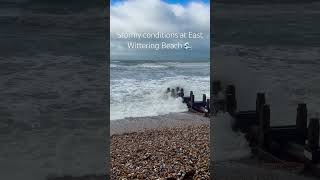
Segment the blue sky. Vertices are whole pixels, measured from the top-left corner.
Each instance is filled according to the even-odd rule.
[[[156,59],[160,60],[187,59],[208,59],[210,54],[209,52],[210,42],[210,6],[207,0],[113,0],[110,10],[110,33],[111,38],[110,43],[110,50],[111,59],[136,59],[147,60]],[[188,38],[172,38],[168,39],[164,38],[148,38],[144,39],[126,38],[120,38],[119,34],[124,33],[130,34],[133,33],[166,33],[201,33],[202,35],[200,39]],[[158,44],[167,43],[178,43],[183,44],[187,42],[192,46],[192,50],[186,51],[182,48],[173,50],[164,48],[160,50],[149,49],[129,48],[130,43]],[[121,1],[126,3],[116,3]]]
[[[189,0],[164,0],[165,2],[170,3],[176,3],[185,4],[191,1]],[[200,2],[209,3],[209,0],[194,0]]]
[[[181,4],[186,4],[191,1],[191,0],[162,0],[165,2],[172,4],[178,4],[176,3]],[[210,3],[210,0],[192,0],[194,2],[197,2]],[[111,3],[114,3],[122,1],[127,1],[125,0],[111,0]]]

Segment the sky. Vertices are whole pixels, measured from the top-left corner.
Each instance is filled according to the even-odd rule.
[[[110,13],[110,46],[111,50],[110,52],[112,60],[181,60],[188,59],[194,60],[198,59],[200,60],[209,59],[210,27],[210,6],[208,0],[123,0],[114,0],[111,2]],[[159,33],[175,33],[180,35],[183,33],[187,33],[187,38],[178,39],[144,38],[137,39],[133,38],[126,39],[119,36],[124,33],[131,34],[146,34]],[[128,43],[155,44],[159,44],[162,48],[162,43],[169,44],[183,44],[187,42],[193,47],[187,50],[183,48],[175,49],[160,48],[159,50],[147,48],[141,49],[128,48]],[[190,32],[199,34],[202,33],[202,38],[188,38]]]
[[[175,3],[186,4],[191,1],[189,0],[165,0],[165,2],[170,3]],[[199,2],[208,3],[211,1],[207,0],[196,0]]]
[[[162,0],[165,2],[173,4],[178,4],[176,3],[183,4],[187,4],[192,0]],[[199,2],[208,3],[209,5],[210,1],[210,0],[194,0],[194,2]],[[123,1],[127,1],[125,0],[111,0],[111,3],[119,2]]]

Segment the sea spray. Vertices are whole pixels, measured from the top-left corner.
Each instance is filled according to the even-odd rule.
[[[276,125],[286,125],[295,123],[295,116],[296,114],[295,109],[297,105],[293,105],[288,93],[286,90],[276,84],[273,80],[269,78],[264,74],[258,73],[249,68],[250,65],[242,61],[240,57],[235,56],[231,55],[226,55],[223,53],[219,53],[224,55],[223,60],[216,61],[214,65],[216,70],[214,71],[214,75],[215,79],[220,80],[223,85],[233,84],[236,88],[236,94],[238,110],[243,111],[250,110],[254,110],[255,108],[256,95],[258,92],[262,92],[266,94],[266,103],[270,104],[271,112],[271,124]],[[217,59],[221,59],[221,57]]]
[[[167,114],[171,112],[183,112],[188,110],[185,104],[183,104],[181,98],[174,98],[166,96],[166,92],[167,88],[175,88],[177,87],[184,88],[185,96],[189,96],[189,91],[194,91],[196,100],[202,100],[202,94],[206,94],[209,99],[210,90],[209,86],[210,82],[209,73],[209,62],[200,62],[194,61],[190,62],[176,61],[165,62],[147,61],[118,61],[111,66],[111,120],[121,119],[129,117],[135,117],[154,116]]]
[[[211,122],[210,126],[213,126],[213,135],[210,136],[214,138],[213,143],[213,153],[213,158],[214,162],[218,162],[230,160],[234,160],[244,158],[250,156],[251,152],[243,133],[237,132],[232,131],[231,125],[231,121],[232,117],[229,114],[225,113],[219,113]]]

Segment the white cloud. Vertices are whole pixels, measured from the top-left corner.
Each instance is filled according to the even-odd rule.
[[[138,56],[139,50],[127,49],[127,41],[121,40],[116,38],[116,33],[127,32],[141,32],[139,33],[148,32],[202,32],[206,35],[205,39],[197,40],[192,41],[193,47],[193,51],[188,55],[196,57],[197,54],[205,55],[209,58],[209,45],[210,23],[210,9],[209,5],[204,3],[191,1],[187,5],[175,4],[171,4],[158,0],[130,0],[126,1],[122,1],[111,5],[110,12],[111,49],[111,58],[125,58],[134,56]],[[174,52],[171,50],[166,52],[160,51],[156,53],[153,49],[148,51],[143,51],[143,56],[146,58],[151,55],[154,57],[161,59],[164,53],[166,58],[171,54],[179,59],[179,55],[185,57],[182,51],[178,52]],[[153,39],[152,42],[161,41],[158,39]]]

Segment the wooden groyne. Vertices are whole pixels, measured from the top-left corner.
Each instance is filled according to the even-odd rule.
[[[210,99],[207,99],[207,98],[206,94],[203,94],[202,99],[202,101],[195,101],[195,96],[193,92],[194,91],[190,91],[189,96],[185,96],[185,93],[183,88],[178,87],[174,88],[167,88],[167,89],[166,93],[171,95],[169,96],[176,98],[180,97],[182,98],[182,102],[186,104],[189,110],[189,111],[193,112],[200,113],[204,114],[204,116],[209,117],[210,115]]]
[[[295,125],[277,126],[271,126],[270,122],[271,110],[263,92],[257,92],[256,97],[256,106],[254,110],[241,111],[237,111],[236,88],[234,85],[228,85],[223,88],[220,81],[214,81],[212,89],[214,95],[212,104],[213,114],[215,115],[220,111],[228,113],[232,116],[231,128],[235,131],[240,131],[244,133],[254,155],[258,156],[260,158],[270,159],[270,157],[285,162],[296,162],[304,164],[305,170],[310,171],[315,175],[320,177],[320,158],[319,135],[319,118],[308,118],[307,107],[305,103],[298,104],[295,122]]]

